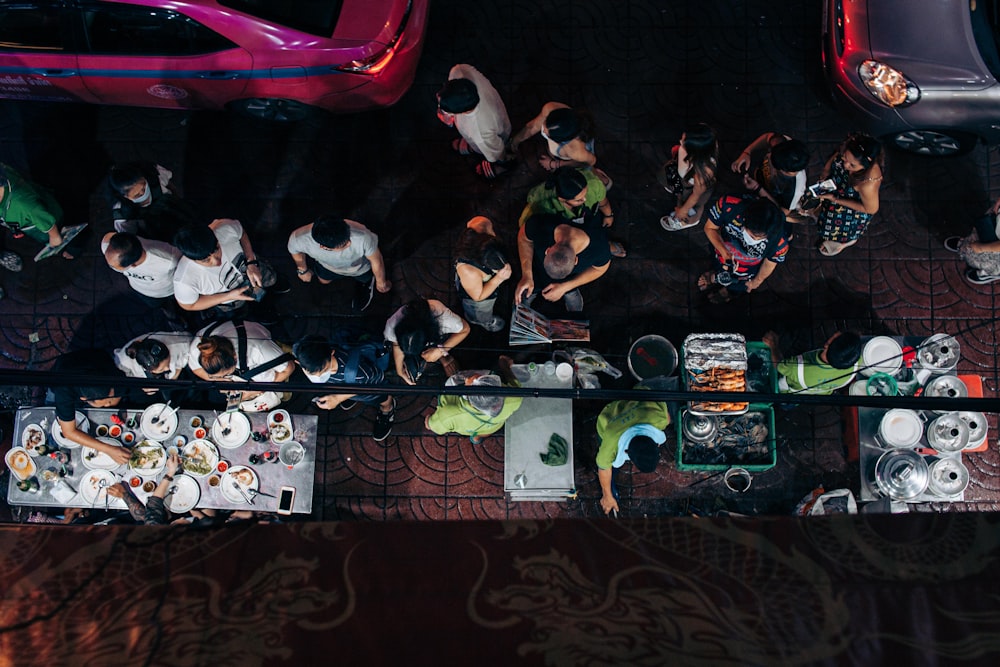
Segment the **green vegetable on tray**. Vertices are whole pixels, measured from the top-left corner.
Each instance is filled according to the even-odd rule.
[[[554,432],[549,439],[547,452],[539,454],[541,460],[545,465],[554,466],[558,466],[566,464],[568,460],[568,442],[560,435]]]

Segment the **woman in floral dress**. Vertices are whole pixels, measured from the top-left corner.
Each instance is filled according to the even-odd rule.
[[[818,223],[820,239],[818,248],[821,253],[828,256],[836,255],[857,242],[866,229],[879,207],[879,191],[883,175],[881,164],[882,153],[880,143],[868,135],[854,134],[849,136],[839,150],[830,157],[823,170],[820,180],[831,179],[836,183],[836,191],[823,194],[819,198],[823,200],[818,212]]]

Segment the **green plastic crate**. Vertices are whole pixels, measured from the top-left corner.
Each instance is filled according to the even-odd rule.
[[[724,470],[734,467],[740,467],[752,472],[769,470],[775,466],[777,461],[776,454],[776,437],[774,411],[770,403],[751,403],[747,412],[757,412],[764,413],[769,430],[767,441],[768,455],[766,460],[760,463],[746,464],[738,462],[718,463],[714,464],[688,463],[684,462],[683,457],[684,452],[683,433],[680,418],[675,426],[677,445],[676,462],[678,470],[685,471],[711,471]]]
[[[764,352],[767,354],[759,355],[765,358],[765,366],[768,376],[768,386],[771,393],[778,393],[778,386],[776,366],[771,360],[770,349],[765,343],[756,341],[747,341],[746,346],[748,357],[755,356],[760,352]]]

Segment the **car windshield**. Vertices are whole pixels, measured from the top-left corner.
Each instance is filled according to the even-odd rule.
[[[222,5],[253,16],[307,33],[325,37],[332,36],[342,5],[342,0],[296,0],[292,3],[288,0],[218,0]]]
[[[1000,43],[1000,30],[998,30],[1000,15],[1000,0],[969,0],[973,32],[979,51],[984,62],[995,78],[1000,79],[1000,53],[997,48]]]

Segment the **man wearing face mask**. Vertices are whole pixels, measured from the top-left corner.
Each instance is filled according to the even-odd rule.
[[[714,249],[715,268],[701,275],[697,283],[700,290],[706,292],[711,303],[725,303],[737,294],[750,292],[758,288],[785,259],[788,251],[788,235],[785,230],[785,220],[782,211],[770,200],[749,195],[728,195],[720,198],[712,208],[705,226],[705,233]]]
[[[158,164],[131,163],[113,167],[108,178],[108,186],[113,200],[112,213],[115,231],[132,233],[153,240],[170,242],[180,226],[197,220],[197,213],[193,206],[179,197],[171,181],[173,173]]]
[[[384,345],[368,344],[357,346],[352,349],[337,349],[327,338],[317,335],[306,335],[293,346],[293,354],[309,380],[314,383],[335,385],[342,384],[382,385],[390,357]],[[341,393],[332,393],[312,399],[319,409],[331,410],[337,407],[348,411],[358,403],[380,406],[372,433],[373,439],[380,442],[386,439],[391,432],[394,416],[395,401],[392,396],[381,394],[354,394],[348,390]]]

